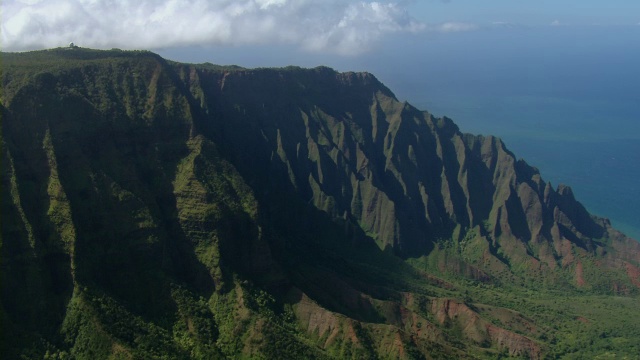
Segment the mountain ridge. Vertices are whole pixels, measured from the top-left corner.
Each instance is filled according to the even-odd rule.
[[[393,93],[369,73],[340,73],[328,68],[251,69],[174,63],[148,52],[96,51],[85,49],[60,49],[24,54],[2,54],[3,219],[2,236],[3,328],[16,330],[16,343],[41,338],[37,351],[64,352],[80,358],[90,353],[184,357],[277,356],[282,350],[301,351],[311,357],[489,357],[501,354],[539,358],[555,349],[546,334],[556,330],[537,331],[530,317],[482,302],[497,287],[547,288],[600,293],[635,294],[640,283],[640,245],[611,228],[607,220],[590,216],[564,184],[553,189],[534,168],[516,158],[497,137],[462,134],[450,118],[438,118],[397,100]],[[470,289],[464,282],[472,281],[483,290]],[[126,331],[128,317],[136,326]]]

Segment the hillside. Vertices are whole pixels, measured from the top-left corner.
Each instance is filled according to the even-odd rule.
[[[533,167],[517,159],[497,137],[463,134],[451,119],[435,117],[399,100],[370,73],[340,73],[328,68],[253,69],[173,63],[149,52],[99,51],[77,48],[2,55],[2,238],[0,260],[2,296],[2,352],[10,358],[239,358],[438,358],[554,357],[635,356],[640,352],[637,296],[640,285],[640,244],[612,228],[608,220],[589,214],[565,184],[554,188]]]

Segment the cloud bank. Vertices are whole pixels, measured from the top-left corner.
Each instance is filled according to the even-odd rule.
[[[63,46],[71,42],[84,47],[138,49],[155,49],[189,45],[289,44],[311,51],[327,51],[347,55],[358,54],[368,50],[380,39],[390,33],[412,33],[428,30],[426,25],[419,22],[410,16],[402,2],[339,0],[144,0],[137,1],[111,0],[5,0],[2,7],[1,46],[6,51],[14,51]]]

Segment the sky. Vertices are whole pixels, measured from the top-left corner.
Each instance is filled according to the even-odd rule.
[[[329,53],[341,56],[359,56],[382,49],[385,41],[397,34],[420,37],[441,33],[466,32],[498,27],[535,26],[640,26],[640,2],[635,0],[482,0],[363,1],[349,0],[150,0],[143,1],[97,0],[3,0],[2,5],[1,43],[3,51],[19,51],[63,46],[72,41],[81,46],[96,48],[158,49],[188,46],[261,46],[268,45],[285,46],[306,52]]]
[[[509,24],[525,26],[550,25],[637,25],[640,20],[640,2],[632,0],[528,0],[487,0],[483,1],[471,0],[453,0],[445,1],[428,0],[411,2],[407,8],[418,20],[430,22],[454,22],[470,23],[480,26],[495,23]]]

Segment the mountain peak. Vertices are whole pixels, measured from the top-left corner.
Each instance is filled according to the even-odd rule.
[[[571,199],[575,200],[575,198],[572,190],[570,186],[563,184],[559,184],[557,189],[556,191],[559,195],[568,197]]]

